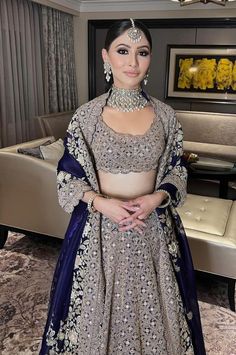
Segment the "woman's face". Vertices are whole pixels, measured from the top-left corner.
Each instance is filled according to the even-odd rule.
[[[128,38],[127,30],[113,41],[108,51],[104,48],[102,51],[103,62],[108,62],[111,66],[114,81],[114,85],[119,88],[132,89],[140,87],[140,85],[144,77],[147,72],[150,65],[151,55],[151,51],[149,43],[144,34],[142,32],[142,39],[137,43],[132,43],[129,37]]]

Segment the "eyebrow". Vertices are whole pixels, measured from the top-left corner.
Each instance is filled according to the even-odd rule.
[[[130,48],[132,47],[126,44],[121,43],[119,44],[114,48],[117,48],[121,46],[124,46],[128,48]],[[143,45],[138,47],[137,48],[137,49],[146,48],[150,50],[150,47],[147,45]]]

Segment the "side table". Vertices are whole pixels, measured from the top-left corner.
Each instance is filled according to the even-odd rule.
[[[214,180],[219,181],[219,197],[227,199],[228,195],[228,183],[234,181],[236,181],[236,167],[231,168],[233,169],[223,170],[213,170],[203,169],[197,168],[197,167],[190,164],[188,168],[188,170],[189,178],[198,179],[203,179]]]

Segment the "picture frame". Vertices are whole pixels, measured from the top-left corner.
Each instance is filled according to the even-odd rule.
[[[167,67],[166,84],[165,99],[182,99],[190,100],[228,103],[232,103],[236,102],[236,46],[228,46],[188,45],[167,45]]]

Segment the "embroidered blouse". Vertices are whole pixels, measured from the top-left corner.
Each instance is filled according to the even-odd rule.
[[[86,166],[89,183],[83,178],[78,178],[63,169],[59,168],[57,180],[59,202],[66,212],[71,213],[78,204],[84,193],[92,189],[98,192],[99,188],[96,178],[96,170],[103,169],[110,172],[122,172],[127,173],[133,171],[135,172],[146,171],[157,168],[158,175],[156,179],[155,190],[161,190],[172,194],[168,201],[175,206],[179,204],[183,201],[186,194],[186,179],[187,175],[185,167],[181,164],[182,146],[182,131],[172,108],[154,98],[150,98],[150,101],[153,106],[155,114],[154,120],[152,124],[145,134],[141,135],[134,135],[118,133],[114,131],[101,120],[103,108],[106,104],[108,94],[107,93],[83,105],[77,110],[70,123],[67,131],[68,135],[65,145],[66,151],[70,156],[79,161],[82,167]],[[167,156],[171,148],[175,154]],[[114,151],[109,152],[110,148]]]
[[[125,174],[131,172],[140,172],[152,170],[157,168],[159,160],[163,152],[165,146],[164,135],[164,130],[161,122],[155,114],[155,116],[152,123],[148,130],[144,134],[136,135],[120,133],[115,131],[105,123],[101,116],[99,117],[91,146],[95,161],[96,169],[116,174],[117,173],[121,173]]]

